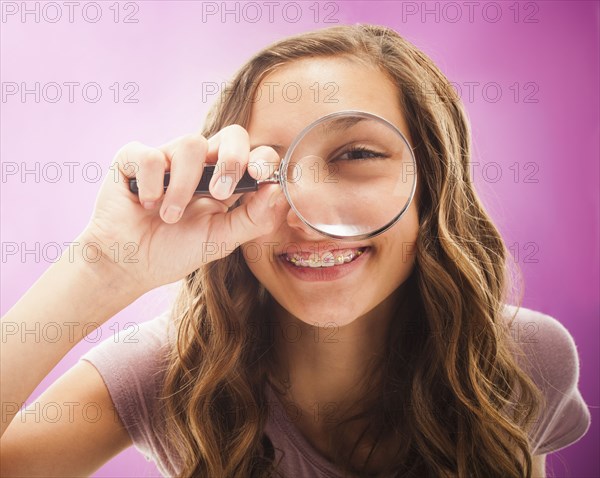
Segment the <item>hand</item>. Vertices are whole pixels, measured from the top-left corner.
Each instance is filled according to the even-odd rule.
[[[254,179],[265,179],[279,166],[280,157],[271,147],[260,146],[251,151],[248,132],[239,125],[231,125],[224,128],[208,140],[198,133],[180,137],[158,148],[150,147],[137,142],[129,143],[118,151],[109,172],[101,187],[90,223],[82,235],[85,239],[100,246],[103,260],[111,261],[133,282],[132,287],[141,288],[145,292],[161,285],[179,280],[208,262],[225,257],[241,244],[270,232],[277,221],[275,216],[287,204],[278,184],[263,185],[257,192],[248,193],[240,207],[229,210],[241,194],[230,195],[246,169]],[[205,164],[217,164],[209,188],[213,197],[193,195]],[[139,192],[138,197],[129,190],[128,178],[137,177]],[[164,193],[163,179],[165,171],[170,171],[170,184]]]

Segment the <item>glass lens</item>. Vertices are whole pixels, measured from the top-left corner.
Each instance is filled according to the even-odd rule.
[[[288,153],[287,164],[283,171],[284,187],[291,205],[300,218],[311,227],[329,236],[341,238],[367,236],[382,232],[396,222],[409,205],[413,195],[416,182],[416,168],[411,148],[402,134],[390,123],[378,117],[364,113],[360,114],[354,113],[332,115],[308,128]]]

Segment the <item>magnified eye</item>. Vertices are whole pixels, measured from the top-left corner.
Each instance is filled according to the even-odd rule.
[[[395,125],[382,118],[367,112],[351,110],[332,113],[318,119],[307,127],[294,139],[282,160],[280,182],[292,210],[304,224],[322,235],[344,240],[355,238],[363,239],[377,236],[396,224],[404,214],[414,197],[416,182],[416,161],[409,142]]]
[[[362,161],[370,159],[387,158],[387,155],[370,149],[365,147],[356,146],[349,149],[345,152],[335,158],[335,161]]]

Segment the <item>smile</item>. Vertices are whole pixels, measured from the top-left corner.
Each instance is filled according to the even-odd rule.
[[[320,254],[314,253],[300,253],[284,254],[283,258],[297,267],[310,268],[323,268],[343,265],[351,262],[357,259],[360,255],[364,253],[367,247],[360,247],[362,248],[345,249],[333,251],[325,251]]]

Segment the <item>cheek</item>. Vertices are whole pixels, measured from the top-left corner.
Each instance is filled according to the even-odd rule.
[[[419,230],[417,209],[414,203],[397,224],[388,231],[372,241],[373,255],[365,271],[369,278],[361,277],[354,284],[339,290],[330,287],[312,288],[286,282],[286,277],[278,274],[268,245],[275,241],[276,234],[265,236],[241,246],[243,256],[251,272],[266,288],[280,305],[300,320],[309,324],[334,322],[340,326],[346,325],[362,314],[366,313],[388,297],[392,293],[409,277],[414,267],[417,237]]]
[[[399,254],[402,259],[403,264],[405,264],[411,267],[414,262],[416,253],[416,243],[419,232],[418,216],[416,210],[409,210],[407,216],[405,217],[406,221],[402,229],[400,239],[398,242],[394,244],[395,254]]]
[[[243,256],[249,269],[256,276],[259,281],[263,282],[264,276],[268,268],[270,261],[268,253],[269,252],[263,242],[251,241],[241,246]]]
[[[377,252],[380,256],[377,266],[383,273],[384,270],[388,279],[399,285],[409,276],[414,266],[416,254],[416,243],[419,232],[418,213],[416,208],[413,202],[399,222],[393,226],[390,230],[382,234],[380,244],[377,244]]]

